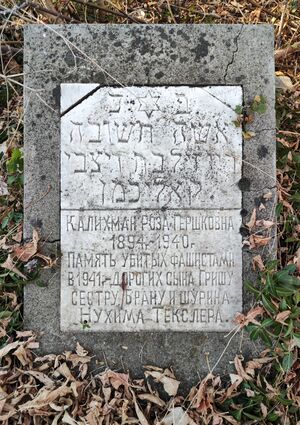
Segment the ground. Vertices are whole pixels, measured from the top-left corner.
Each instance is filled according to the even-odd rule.
[[[0,67],[0,168],[0,215],[1,219],[0,242],[0,360],[0,422],[6,424],[56,424],[60,423],[77,424],[175,423],[226,424],[252,423],[297,424],[299,420],[299,381],[300,313],[299,300],[300,247],[299,243],[300,225],[299,217],[300,197],[299,75],[300,27],[299,5],[297,1],[213,1],[209,2],[168,0],[164,1],[130,1],[40,0],[29,2],[3,0],[0,7],[1,30],[0,35],[1,60]],[[260,271],[260,280],[247,285],[257,296],[257,304],[248,314],[237,318],[242,332],[249,332],[253,340],[262,339],[266,347],[259,358],[246,363],[240,358],[233,359],[237,373],[221,377],[210,374],[185,396],[178,394],[178,382],[171,371],[152,367],[147,369],[142,380],[132,380],[128,374],[104,369],[106,365],[97,365],[91,376],[88,368],[91,359],[83,347],[77,345],[75,351],[39,358],[34,354],[39,342],[31,331],[22,332],[22,287],[37,277],[41,267],[55,267],[56,258],[43,258],[39,253],[38,234],[34,234],[31,241],[22,241],[22,220],[23,154],[22,150],[23,108],[22,101],[23,81],[22,66],[23,26],[27,23],[54,24],[52,23],[103,23],[237,23],[254,24],[265,23],[274,24],[277,86],[277,177],[278,203],[276,208],[278,239],[278,259],[270,264],[264,264],[258,256],[252,265]],[[247,120],[251,119],[251,111],[240,110],[237,125],[245,126]],[[263,98],[257,97],[251,106],[263,112]],[[251,230],[260,226],[253,215],[247,227]],[[259,239],[252,238],[249,243],[264,243]],[[274,226],[273,222],[265,222],[263,226]],[[251,133],[243,136],[251,138]]]

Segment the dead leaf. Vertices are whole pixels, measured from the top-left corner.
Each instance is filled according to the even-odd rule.
[[[250,374],[254,376],[254,371],[257,369],[261,369],[263,365],[271,362],[274,358],[272,357],[266,357],[262,358],[256,358],[247,362],[245,369],[246,373]]]
[[[12,251],[11,254],[13,258],[17,258],[19,260],[23,262],[26,262],[37,253],[39,237],[39,235],[36,229],[33,229],[33,237],[32,241],[27,243],[23,245],[18,245],[14,246]]]
[[[240,327],[241,328],[242,328],[246,326],[250,323],[258,324],[259,323],[255,318],[259,315],[265,314],[264,313],[263,307],[257,306],[253,308],[245,315],[241,313],[239,313],[235,316],[234,323],[238,324]]]
[[[180,381],[178,381],[174,378],[171,376],[167,376],[171,373],[170,372],[167,368],[163,373],[158,371],[147,371],[145,372],[145,376],[152,376],[155,380],[157,382],[161,382],[163,386],[168,395],[173,396],[177,395],[178,388],[180,384]]]
[[[0,196],[5,196],[9,195],[8,188],[8,187],[5,181],[4,181],[2,176],[0,176]]]
[[[262,403],[260,403],[261,411],[264,419],[265,418],[266,418],[268,414],[268,410],[266,406]]]
[[[279,89],[285,91],[289,90],[293,90],[293,86],[294,87],[291,79],[290,78],[290,77],[284,75],[280,75],[275,77],[275,85],[276,89]]]
[[[252,131],[243,131],[242,134],[243,134],[243,138],[246,140],[250,140],[252,138],[256,135],[256,133]]]
[[[146,393],[144,394],[138,394],[138,398],[142,400],[146,400],[151,402],[152,403],[159,405],[157,406],[163,407],[165,406],[165,402],[158,397],[153,394]]]
[[[250,249],[257,248],[265,246],[270,242],[271,238],[272,237],[267,237],[259,235],[250,235],[249,242],[250,240]]]
[[[54,385],[54,381],[45,374],[41,372],[32,370],[30,370],[23,373],[33,376],[36,379],[42,383],[47,387],[50,387]]]
[[[265,200],[271,200],[273,196],[272,192],[268,192],[264,194],[263,197]]]
[[[64,416],[62,418],[62,423],[65,423],[69,425],[79,425],[79,423],[73,419],[71,417],[67,411],[65,411]]]
[[[75,379],[71,373],[70,369],[69,368],[66,363],[67,362],[63,362],[56,370],[56,374],[57,373],[63,376],[70,381],[74,381]]]
[[[16,338],[23,338],[32,337],[34,335],[33,332],[34,331],[16,331]]]
[[[264,264],[260,255],[257,255],[252,258],[253,269],[256,270],[257,267],[259,271],[264,271],[265,269],[265,268]]]
[[[27,277],[17,269],[14,262],[12,256],[11,258],[11,254],[9,254],[5,262],[1,264],[0,265],[1,267],[13,272],[25,280],[27,280]]]
[[[297,250],[293,259],[293,262],[296,266],[297,272],[300,273],[300,248],[297,249],[299,250]]]
[[[266,229],[268,229],[275,225],[275,222],[274,222],[270,220],[257,220],[255,224],[258,227],[262,227]]]
[[[21,226],[21,230],[20,230],[14,235],[12,237],[13,240],[19,243],[22,241],[23,233],[22,227]]]
[[[14,351],[13,355],[17,357],[20,362],[23,366],[30,364],[31,360],[31,355],[30,351],[25,348],[24,343],[23,343]]]
[[[83,348],[79,343],[80,342],[77,342],[76,347],[76,353],[80,356],[85,357],[83,356],[88,356],[88,351]]]
[[[239,376],[244,380],[249,381],[253,380],[253,378],[251,375],[247,374],[245,370],[239,357],[237,356],[235,356],[234,363],[236,370]]]
[[[137,402],[135,394],[133,390],[131,390],[131,393],[133,397],[135,408],[136,413],[141,425],[149,425],[149,423],[140,407],[139,406]]]
[[[72,392],[71,388],[66,386],[65,384],[54,390],[50,390],[43,388],[40,390],[33,400],[31,400],[19,406],[19,410],[22,411],[36,408],[40,408],[44,406],[46,406],[51,402],[52,402],[61,397],[63,397]]]
[[[182,407],[178,406],[177,407],[173,407],[164,418],[161,423],[161,425],[196,425],[196,421],[195,423],[188,414]]]
[[[233,393],[237,388],[243,380],[244,379],[240,376],[236,374],[232,374],[231,372],[230,376],[231,384],[227,389],[224,398],[227,399],[231,397]]]
[[[19,341],[14,341],[16,342],[10,343],[8,344],[1,349],[0,350],[0,359],[1,359],[5,356],[11,351],[17,347],[18,347],[20,343]]]
[[[275,320],[280,323],[282,324],[286,324],[285,321],[289,316],[290,316],[291,312],[290,310],[286,310],[277,314]]]
[[[266,209],[265,205],[262,203],[261,202],[258,208],[259,211],[262,211]]]

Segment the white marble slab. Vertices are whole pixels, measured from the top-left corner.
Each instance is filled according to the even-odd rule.
[[[236,128],[232,122],[236,117],[234,108],[242,103],[242,88],[233,86],[195,87],[126,87],[122,88],[102,87],[95,92],[96,84],[62,84],[61,89],[62,102],[61,135],[61,247],[62,251],[61,292],[61,329],[66,330],[115,331],[169,330],[196,331],[226,331],[232,329],[232,318],[242,307],[242,259],[240,227],[241,192],[237,185],[241,177],[242,141],[241,129]]]

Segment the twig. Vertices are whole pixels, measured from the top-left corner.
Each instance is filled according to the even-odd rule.
[[[277,36],[277,38],[279,38],[281,34],[284,24],[284,21],[286,14],[288,6],[288,0],[285,3],[284,8],[282,12],[280,22],[278,31]]]
[[[265,9],[267,8],[261,7],[263,6],[254,0],[249,0],[249,4],[250,3],[255,7],[260,9],[265,13],[270,15],[278,19],[280,17],[277,14],[270,10]]]
[[[200,10],[196,9],[198,10],[193,10],[193,13],[200,14],[204,16],[205,17],[207,16],[216,18],[220,18],[220,15],[217,14],[213,12],[208,12]],[[178,9],[185,11],[189,11],[189,9],[185,7],[180,6],[173,4],[172,3],[172,7]]]
[[[169,0],[166,0],[167,2],[168,9],[171,17],[174,23],[177,24],[176,20],[172,11],[172,9],[170,5]]]
[[[126,18],[130,20],[135,23],[144,23],[144,22],[136,18],[134,18],[124,12],[120,11],[116,11],[102,7],[87,1],[81,0],[71,0],[75,2],[94,9],[99,10],[106,13],[115,15],[119,17]]]
[[[21,10],[27,7],[27,2],[23,2],[22,4],[18,6],[14,6],[14,7],[10,9],[6,7],[2,6],[0,6],[1,10],[0,15],[4,15],[2,16],[8,15],[12,15],[16,13],[16,12]]]
[[[18,48],[12,47],[8,45],[6,45],[6,41],[4,45],[3,46],[0,42],[0,50],[1,54],[5,55],[9,55],[13,56],[13,55],[17,54],[22,51],[22,48]]]
[[[281,49],[275,51],[275,59],[277,60],[286,57],[286,56],[300,51],[300,42],[297,42],[292,45],[285,48]]]
[[[52,15],[60,19],[64,20],[68,22],[72,22],[79,23],[80,21],[74,19],[62,14],[59,12],[45,8],[35,3],[31,2],[27,2],[27,6],[31,7],[32,9]]]

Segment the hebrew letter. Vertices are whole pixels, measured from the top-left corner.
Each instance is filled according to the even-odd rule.
[[[125,202],[125,190],[123,185],[121,182],[114,180],[115,185],[113,191],[113,202]]]
[[[143,171],[144,174],[146,174],[147,168],[146,163],[146,159],[141,153],[134,151],[134,156],[136,161],[135,164],[135,173],[137,173],[138,172],[139,164],[142,164],[141,167]],[[141,157],[141,161],[140,159]]]
[[[85,173],[87,172],[86,165],[86,155],[82,153],[75,153],[74,151],[74,155],[78,156],[83,158],[83,169],[76,169],[75,168],[74,173]]]
[[[76,122],[71,121],[71,123],[77,127],[78,131],[79,140],[80,144],[82,142],[82,138],[81,127],[83,124],[84,123]],[[73,139],[73,133],[72,135],[72,141]]]
[[[100,169],[100,163],[98,162],[97,161],[100,156],[103,153],[98,151],[97,152],[97,156],[98,157],[94,158],[95,153],[94,152],[90,152],[91,158],[92,156],[92,161],[96,164],[97,168],[98,169],[91,169],[91,172],[98,172],[102,171]]]
[[[186,125],[186,123],[184,122],[175,122],[176,125],[180,127],[176,129],[173,132],[174,144],[178,145],[183,143],[186,141],[186,137],[184,129]]]
[[[140,198],[140,192],[139,183],[137,182],[133,182],[129,181],[129,186],[131,186],[135,188],[137,192],[135,198],[133,198],[129,199],[129,202],[132,203],[138,202]]]
[[[152,129],[153,131],[152,125],[148,124],[139,123],[140,128],[140,132],[139,143],[143,142],[144,143],[148,143],[152,144]]]
[[[171,149],[171,155],[174,156],[178,156],[179,158],[175,164],[174,165],[174,172],[176,171],[176,167],[179,162],[180,162],[182,155],[181,151],[178,149]]]
[[[108,111],[111,113],[117,113],[120,111],[121,105],[121,101],[122,95],[118,94],[114,94],[108,93],[110,97],[110,101],[109,99],[110,104],[112,104],[111,109]]]
[[[117,135],[118,143],[128,143],[134,126],[133,124],[126,125],[128,124],[122,124],[122,126],[115,122],[115,124],[117,131]]]
[[[199,127],[192,124],[192,132],[194,140],[194,143],[207,143],[208,139],[209,132],[210,130],[211,124],[210,124],[203,126],[199,125]]]
[[[161,168],[159,169],[153,169],[153,172],[158,172],[160,173],[164,171],[164,155],[158,152],[154,152],[153,150],[151,151],[153,155],[159,157],[161,160]]]

